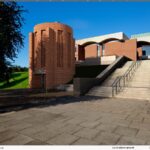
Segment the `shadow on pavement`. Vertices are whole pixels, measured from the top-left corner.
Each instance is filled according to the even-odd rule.
[[[51,106],[62,105],[71,103],[75,103],[87,101],[92,101],[101,100],[105,99],[105,98],[93,96],[82,96],[78,97],[72,96],[63,96],[59,97],[53,97],[44,99],[44,98],[40,100],[35,101],[31,101],[31,102],[19,105],[18,105],[3,107],[0,108],[0,113],[10,112],[13,111],[17,111],[26,109],[31,108],[41,108]]]

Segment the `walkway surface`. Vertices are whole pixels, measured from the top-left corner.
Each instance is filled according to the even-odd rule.
[[[120,99],[102,99],[90,97],[82,97],[76,101],[66,101],[66,103],[62,103],[58,104],[31,108],[3,113],[0,114],[0,144],[3,145],[9,145],[7,144],[16,145],[57,145],[99,145],[132,144],[137,145],[150,144],[150,102],[142,100]]]

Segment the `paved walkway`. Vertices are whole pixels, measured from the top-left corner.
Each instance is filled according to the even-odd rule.
[[[73,145],[99,145],[132,144],[137,145],[150,144],[150,101],[144,101],[121,99],[98,99],[90,98],[94,100],[88,101],[80,101],[74,102],[61,104],[32,108],[16,111],[9,112],[0,114],[0,144],[3,145],[13,144],[17,145],[21,144],[22,145],[26,144],[29,145]],[[86,98],[87,97],[82,97],[81,100]]]

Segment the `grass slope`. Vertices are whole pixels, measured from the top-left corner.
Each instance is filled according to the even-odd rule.
[[[29,87],[28,82],[28,72],[16,72],[11,75],[11,76],[9,85],[8,85],[4,82],[0,82],[0,89],[13,89],[28,88]]]

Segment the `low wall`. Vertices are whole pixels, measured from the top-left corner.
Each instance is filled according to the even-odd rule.
[[[102,56],[100,62],[101,65],[109,65],[114,62],[117,58],[117,56],[115,55],[111,55],[113,56]]]
[[[74,95],[77,96],[83,95],[87,93],[91,88],[97,85],[99,85],[112,73],[115,69],[121,67],[128,59],[129,61],[129,59],[123,56],[119,56],[121,57],[118,57],[116,61],[115,61],[110,65],[102,72],[95,78],[74,78],[74,82],[73,80],[74,86]]]

